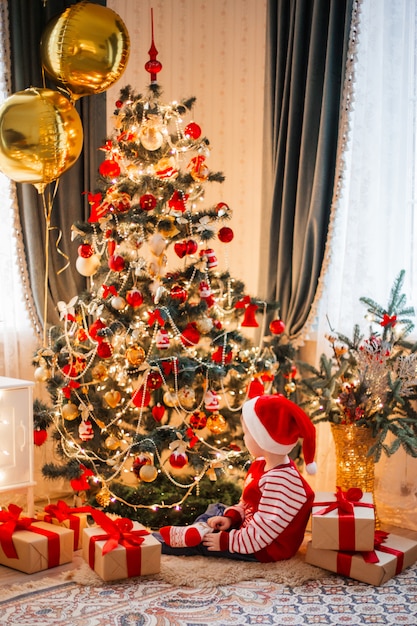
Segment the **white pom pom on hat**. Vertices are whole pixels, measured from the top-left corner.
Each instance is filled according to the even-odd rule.
[[[270,395],[266,394],[251,399],[244,403],[242,410],[242,415],[245,425],[255,441],[265,451],[275,454],[289,454],[301,437],[303,441],[303,454],[306,465],[306,469],[309,474],[315,474],[317,470],[314,460],[316,444],[316,430],[307,414],[296,404],[281,394]]]

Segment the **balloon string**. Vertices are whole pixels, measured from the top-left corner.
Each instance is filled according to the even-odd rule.
[[[45,221],[45,265],[44,288],[44,311],[43,316],[44,320],[43,329],[43,346],[46,347],[47,312],[48,310],[48,292],[49,270],[49,234],[51,229],[50,226],[53,204],[57,191],[59,180],[58,178],[55,182],[55,188],[52,197],[48,190],[48,197],[46,197],[45,190],[45,186],[42,186],[41,194]]]

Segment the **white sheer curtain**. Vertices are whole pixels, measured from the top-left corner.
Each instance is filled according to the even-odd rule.
[[[417,309],[417,292],[415,218],[415,174],[416,110],[415,73],[417,4],[415,0],[362,0],[359,5],[353,48],[346,92],[348,113],[347,120],[348,132],[346,149],[341,153],[339,177],[336,186],[332,223],[325,268],[321,280],[321,296],[317,309],[317,357],[328,348],[325,336],[332,328],[351,336],[354,322],[366,330],[365,310],[358,298],[367,295],[383,305],[388,301],[391,285],[401,269],[406,269],[405,291],[408,303]],[[417,461],[400,452],[390,459],[384,459],[378,464],[376,493],[380,516],[407,527],[417,528]],[[315,481],[320,489],[332,489],[334,485],[334,463],[329,428],[319,427],[319,473]]]
[[[33,304],[27,278],[26,267],[22,252],[22,241],[13,183],[7,177],[0,173],[0,285],[1,289],[0,306],[0,375],[15,378],[33,380],[32,356],[38,344],[35,315],[30,319],[31,311],[34,311]],[[9,39],[8,26],[7,3],[1,2],[0,7],[0,100],[1,104],[10,94]]]

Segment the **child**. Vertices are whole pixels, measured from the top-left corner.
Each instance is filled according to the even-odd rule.
[[[183,527],[167,526],[160,529],[160,535],[156,535],[162,543],[162,552],[166,554],[218,556],[236,559],[266,562],[277,561],[290,558],[297,552],[303,540],[314,497],[313,491],[288,456],[300,438],[303,438],[303,451],[307,472],[313,474],[317,470],[314,462],[315,448],[315,427],[302,409],[281,394],[259,396],[244,403],[242,410],[242,423],[245,445],[254,458],[246,477],[240,502],[234,506],[226,507],[220,504],[212,505],[190,526]]]

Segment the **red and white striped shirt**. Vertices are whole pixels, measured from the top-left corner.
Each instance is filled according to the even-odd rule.
[[[254,554],[259,561],[266,562],[288,559],[296,553],[302,542],[314,499],[314,492],[302,476],[292,461],[269,470],[265,472],[265,459],[259,457],[251,465],[246,477],[241,499],[238,505],[226,508],[224,515],[232,518],[233,526],[229,532],[221,531],[220,549],[243,554]]]

